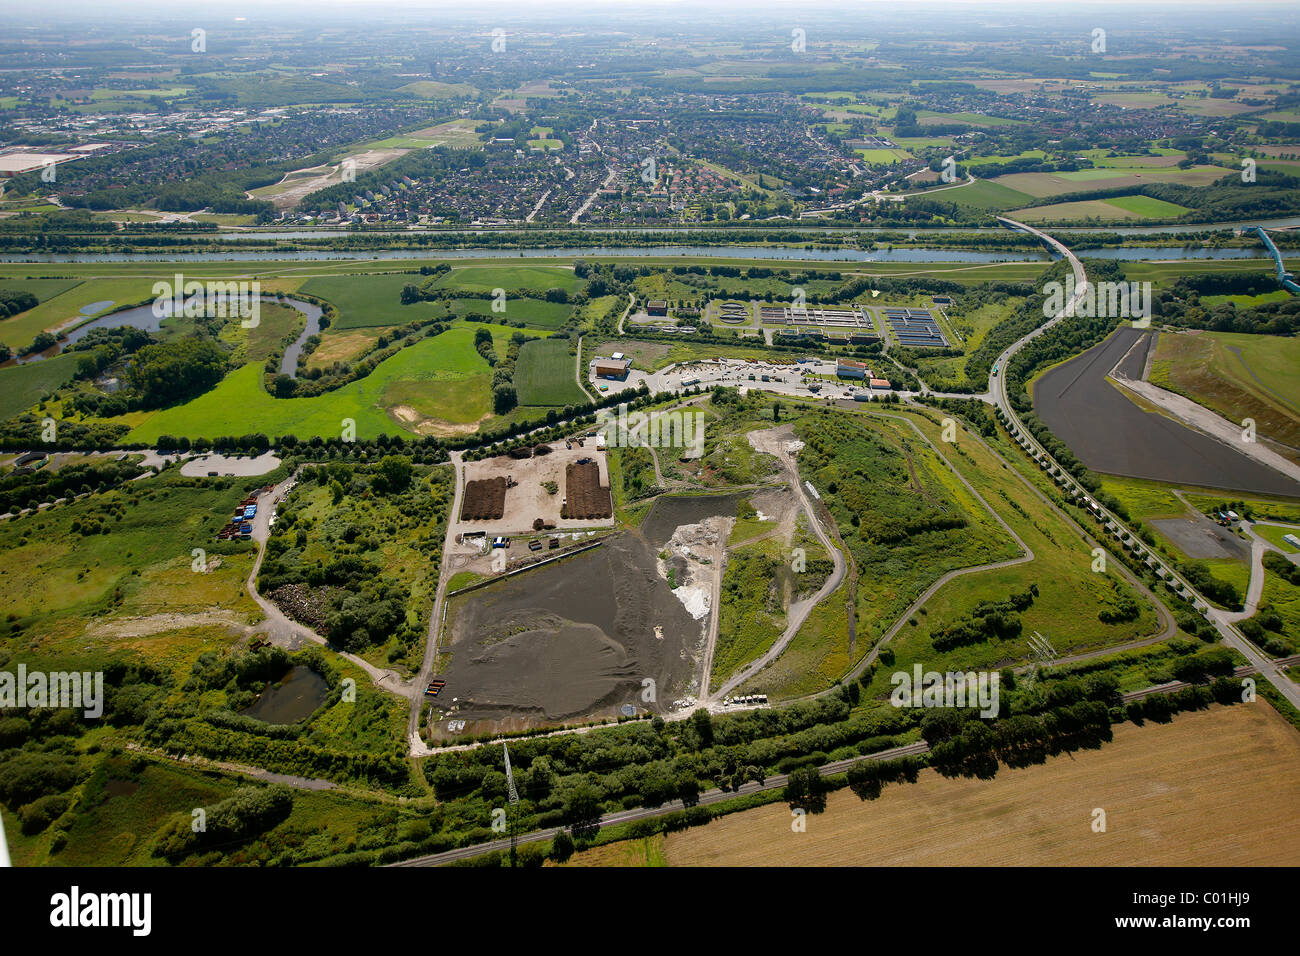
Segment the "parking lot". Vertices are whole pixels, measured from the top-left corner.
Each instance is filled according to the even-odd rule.
[[[817,376],[829,376],[833,379],[836,373],[836,361],[815,360],[799,364],[793,361],[785,364],[737,359],[713,359],[670,366],[650,376],[650,387],[657,391],[677,391],[695,387],[708,388],[718,385],[737,387],[744,392],[754,388],[773,393],[813,399],[852,399],[854,393],[867,388],[867,382],[859,380],[828,380]],[[881,397],[889,392],[882,390],[875,393]]]

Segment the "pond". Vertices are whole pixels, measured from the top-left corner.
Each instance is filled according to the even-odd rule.
[[[172,302],[163,299],[161,308],[156,311],[152,303],[104,315],[79,326],[60,338],[58,345],[39,353],[34,353],[18,358],[19,364],[37,361],[56,355],[97,328],[110,328],[129,327],[151,332],[159,331],[163,323],[172,317]],[[306,320],[304,329],[286,350],[280,364],[280,372],[296,378],[297,359],[308,337],[319,332],[322,307],[314,303],[286,297],[283,301],[270,296],[261,296],[262,303],[274,304],[281,301],[301,312]],[[101,302],[82,307],[81,312],[87,316],[112,306],[113,302]]]
[[[322,677],[305,665],[294,665],[278,683],[268,686],[253,704],[240,713],[246,716],[271,724],[294,724],[308,717],[326,701],[330,689]]]

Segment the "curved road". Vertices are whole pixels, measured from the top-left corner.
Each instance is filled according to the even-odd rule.
[[[1119,518],[1099,503],[1066,472],[1026,428],[1012,406],[1006,387],[1006,365],[1024,346],[1070,315],[1086,293],[1087,279],[1082,263],[1066,246],[1036,228],[999,216],[1003,224],[1035,236],[1059,252],[1070,264],[1074,274],[1076,289],[1075,294],[1056,315],[1004,350],[993,368],[1001,370],[1001,375],[990,371],[989,390],[996,406],[1002,410],[1012,435],[1037,463],[1046,469],[1069,496],[1080,499],[1118,541],[1138,540],[1136,534]],[[1293,705],[1300,709],[1300,686],[1290,680],[1274,662],[1255,648],[1236,627],[1233,613],[1215,608],[1157,553],[1138,543],[1137,558],[1152,563],[1165,580],[1173,583],[1178,593],[1189,595],[1193,608],[1218,630],[1225,644],[1238,651]]]
[[[301,466],[296,472],[259,499],[258,510],[253,522],[252,537],[258,544],[258,553],[246,583],[250,595],[264,612],[267,620],[256,626],[257,630],[265,629],[272,642],[290,643],[295,639],[304,639],[322,646],[329,646],[328,641],[313,630],[289,618],[273,602],[261,595],[257,587],[257,578],[266,553],[266,547],[270,534],[270,515],[296,483]],[[412,688],[394,671],[378,668],[356,655],[331,647],[330,649],[360,668],[370,677],[376,686],[401,696],[407,696]]]
[[[715,693],[709,694],[706,687],[701,688],[701,704],[715,703],[722,700],[745,681],[772,663],[787,647],[814,608],[837,588],[845,576],[847,565],[843,554],[832,542],[819,521],[799,476],[797,468],[782,444],[776,453],[814,533],[833,561],[833,571],[816,594],[790,609],[787,626],[780,637],[764,655],[741,668],[722,684]],[[715,622],[720,615],[720,606],[714,613]]]

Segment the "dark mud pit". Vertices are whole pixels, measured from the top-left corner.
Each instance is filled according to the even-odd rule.
[[[674,596],[656,568],[656,552],[641,535],[631,532],[611,537],[601,547],[467,594],[455,616],[445,692],[455,698],[456,709],[447,716],[468,721],[522,718],[551,721],[618,714],[623,704],[632,704],[638,713],[666,711],[689,687],[703,628]],[[643,700],[646,679],[653,680],[653,700]]]
[[[448,682],[436,706],[450,709],[446,718],[466,721],[471,732],[484,732],[489,722],[515,729],[542,722],[618,716],[629,703],[638,714],[667,712],[674,701],[691,692],[707,621],[693,618],[658,571],[658,554],[679,525],[697,523],[711,516],[735,514],[737,495],[660,498],[640,529],[612,536],[600,547],[466,594],[453,609],[450,660],[441,674]],[[646,679],[653,681],[653,699],[646,700]]]
[[[1034,410],[1051,431],[1061,439],[1090,470],[1174,483],[1284,496],[1300,496],[1300,484],[1219,441],[1154,412],[1144,411],[1107,380],[1108,372],[1123,358],[1122,372],[1140,379],[1149,344],[1149,333],[1122,327],[1105,341],[1045,373],[1033,389]],[[1146,346],[1128,351],[1143,334],[1148,336]]]
[[[658,499],[642,523],[641,532],[654,548],[662,548],[671,538],[677,527],[701,522],[710,517],[735,516],[738,501],[747,495],[737,494],[723,494],[719,495],[667,496]]]
[[[328,699],[329,687],[323,678],[304,665],[294,665],[278,683],[267,687],[253,704],[241,712],[246,716],[271,724],[293,724],[307,718]]]

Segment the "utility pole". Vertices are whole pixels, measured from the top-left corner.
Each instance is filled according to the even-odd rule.
[[[512,808],[517,804],[519,799],[513,776],[507,745],[503,742],[504,763],[508,790],[508,802]],[[508,825],[511,841],[510,858],[512,867],[517,866],[517,837],[515,813],[508,813]]]

